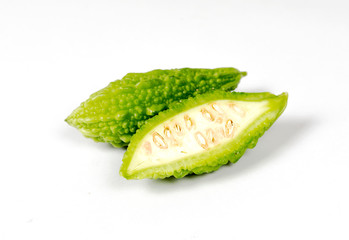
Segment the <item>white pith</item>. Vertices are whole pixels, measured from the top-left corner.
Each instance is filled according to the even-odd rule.
[[[140,143],[127,170],[130,172],[153,166],[166,164],[181,158],[200,153],[209,150],[217,145],[225,143],[235,137],[245,128],[249,125],[260,115],[268,109],[267,105],[267,101],[255,102],[250,102],[230,100],[219,100],[202,105],[181,113],[159,125],[147,134]]]

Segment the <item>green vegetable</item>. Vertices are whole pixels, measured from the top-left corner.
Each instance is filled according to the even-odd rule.
[[[120,80],[112,82],[105,88],[93,94],[75,110],[71,114],[66,120],[70,125],[79,129],[82,134],[99,142],[106,142],[110,143],[116,147],[127,146],[131,137],[145,122],[148,119],[168,108],[171,103],[190,97],[216,89],[228,90],[232,90],[236,88],[242,76],[246,76],[246,73],[233,68],[198,69],[182,68],[184,69],[162,70],[155,70],[144,73],[129,73]]]
[[[119,174],[128,179],[159,178],[164,178],[172,176],[179,178],[191,173],[200,174],[211,172],[216,170],[221,166],[230,162],[235,163],[244,153],[247,148],[253,148],[258,140],[283,112],[287,105],[288,94],[284,93],[278,96],[268,93],[244,93],[216,91],[210,93],[202,94],[173,105],[167,110],[150,119],[132,138],[124,157]]]

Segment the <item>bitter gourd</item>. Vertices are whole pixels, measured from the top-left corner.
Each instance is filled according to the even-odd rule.
[[[200,174],[215,171],[221,166],[230,162],[236,162],[244,153],[247,148],[252,148],[256,145],[257,141],[282,113],[286,107],[288,96],[287,92],[277,96],[270,93],[246,93],[215,91],[194,97],[173,105],[167,110],[150,119],[132,138],[123,159],[123,163],[120,169],[120,174],[128,179],[159,178],[173,177],[180,178],[188,174]]]
[[[160,70],[155,70],[144,73],[129,73],[121,79],[110,83],[108,86],[93,94],[75,110],[71,114],[66,120],[70,125],[76,127],[85,136],[93,139],[99,142],[106,142],[110,143],[116,147],[127,146],[132,135],[144,124],[146,120],[152,117],[161,111],[167,109],[171,103],[216,89],[227,90],[232,90],[236,88],[242,76],[246,76],[246,72],[241,72],[234,68],[201,69],[183,68],[184,69]]]

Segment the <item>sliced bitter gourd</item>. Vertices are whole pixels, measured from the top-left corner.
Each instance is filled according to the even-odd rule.
[[[77,128],[85,136],[100,142],[108,142],[112,144],[116,147],[125,146],[129,143],[131,136],[144,124],[147,119],[168,108],[171,103],[216,89],[219,89],[228,91],[236,88],[242,76],[246,76],[246,72],[241,72],[234,68],[200,69],[182,68],[184,69],[162,70],[155,70],[144,73],[130,73],[121,79],[110,83],[107,87],[91,95],[89,99],[84,102],[76,109],[72,113],[66,120],[71,125]]]
[[[128,179],[161,178],[172,176],[179,178],[191,173],[198,174],[212,172],[228,162],[236,162],[244,153],[247,148],[253,148],[256,144],[259,137],[272,125],[285,109],[288,97],[287,92],[277,96],[270,93],[244,93],[216,91],[182,101],[151,119],[133,136],[123,159],[123,163],[119,174]]]

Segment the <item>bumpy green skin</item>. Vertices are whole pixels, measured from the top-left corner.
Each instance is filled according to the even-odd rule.
[[[246,76],[246,72],[241,72],[234,68],[200,69],[182,68],[184,69],[162,70],[155,70],[144,73],[129,73],[120,80],[113,81],[105,88],[93,94],[75,110],[71,114],[66,120],[70,125],[79,129],[84,136],[91,138],[99,142],[107,142],[117,147],[127,146],[132,136],[145,122],[148,119],[168,108],[171,103],[207,92],[215,89],[219,89],[228,91],[236,88],[242,76]]]
[[[286,107],[288,98],[288,93],[283,93],[277,96],[270,93],[244,93],[216,91],[212,93],[208,93],[192,98],[185,100],[181,103],[172,105],[170,109],[160,113],[155,117],[151,119],[132,137],[131,142],[124,156],[122,165],[120,169],[120,175],[128,179],[136,179],[151,178],[155,179],[173,176],[177,178],[181,178],[189,174],[199,174],[208,173],[216,170],[229,162],[236,163],[248,148],[254,148],[258,140],[271,126],[282,113]],[[170,163],[141,170],[129,174],[127,170],[135,151],[138,147],[144,136],[158,125],[182,112],[190,110],[190,109],[209,102],[219,100],[262,101],[267,99],[269,108],[266,113],[261,115],[257,120],[252,123],[241,133],[230,141],[224,144],[218,145],[214,148],[196,155],[189,156]]]

